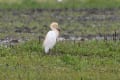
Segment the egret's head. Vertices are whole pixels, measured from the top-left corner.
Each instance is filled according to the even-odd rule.
[[[50,24],[50,28],[53,30],[55,29],[59,31],[60,31],[60,27],[59,29],[58,24],[57,22],[53,22]]]

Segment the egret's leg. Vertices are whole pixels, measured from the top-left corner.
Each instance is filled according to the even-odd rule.
[[[50,48],[49,50],[49,54],[52,54],[52,50]]]

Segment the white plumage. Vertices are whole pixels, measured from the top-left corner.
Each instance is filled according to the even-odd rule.
[[[57,0],[58,2],[62,2],[64,0]]]
[[[59,32],[58,23],[54,22],[50,25],[50,27],[52,30],[48,32],[45,38],[43,45],[45,52],[46,53],[48,53],[50,49],[52,49],[56,43],[56,41],[59,35]]]

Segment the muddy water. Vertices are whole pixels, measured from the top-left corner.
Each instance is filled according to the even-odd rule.
[[[38,39],[39,36],[41,38],[39,39],[44,39],[44,35],[46,34],[49,29],[49,25],[52,21],[56,21],[59,23],[62,30],[61,33],[59,40],[103,40],[107,38],[107,40],[112,40],[113,38],[114,31],[118,32],[117,33],[117,39],[119,39],[120,37],[120,14],[120,9],[110,9],[112,8],[104,9],[98,9],[95,8],[91,9],[30,9],[24,10],[26,9],[20,10],[15,10],[11,9],[5,10],[0,9],[0,43],[1,45],[8,44],[14,44],[27,41],[31,39],[30,37],[35,38],[33,39]],[[28,36],[23,36],[26,35]],[[18,34],[20,35],[17,35]]]

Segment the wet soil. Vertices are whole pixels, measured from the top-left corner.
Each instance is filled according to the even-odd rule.
[[[13,43],[17,43],[21,41],[19,40],[25,41],[31,37],[35,39],[39,39],[36,37],[39,37],[40,39],[44,39],[44,35],[46,34],[49,29],[49,24],[54,21],[57,21],[62,30],[61,33],[60,38],[58,39],[63,40],[69,39],[72,40],[92,40],[96,39],[101,40],[105,38],[106,35],[107,37],[107,39],[113,39],[113,35],[116,30],[117,34],[117,39],[119,39],[120,35],[120,13],[120,9],[118,8],[111,9],[113,8],[99,9],[95,8],[89,9],[69,9],[65,8],[67,9],[24,9],[20,10],[10,9],[5,10],[1,9],[0,12],[0,35],[3,37],[0,37],[0,44],[2,44],[4,42]],[[10,37],[9,39],[5,37]],[[23,35],[24,37],[23,39]]]

